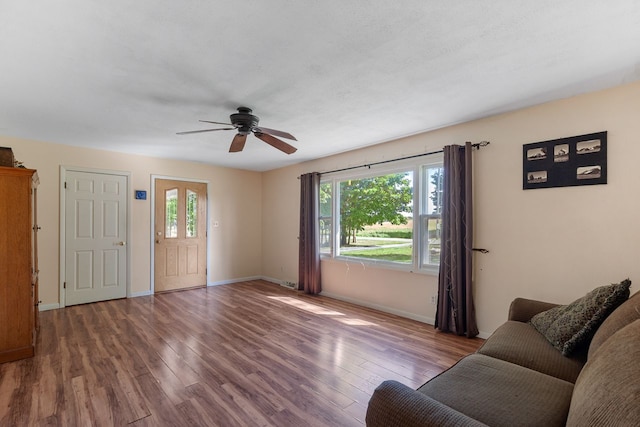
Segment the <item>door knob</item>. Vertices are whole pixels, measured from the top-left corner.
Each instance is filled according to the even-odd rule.
[[[122,241],[118,242],[117,241],[116,245],[121,246],[125,246],[126,244],[126,242]]]

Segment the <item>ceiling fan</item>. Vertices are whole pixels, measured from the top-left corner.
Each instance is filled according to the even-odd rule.
[[[181,135],[226,130],[237,130],[238,133],[234,136],[230,147],[229,152],[239,152],[243,150],[246,142],[247,135],[252,132],[258,138],[277,149],[287,154],[292,154],[298,149],[277,138],[275,136],[293,140],[297,140],[294,136],[289,133],[281,131],[257,126],[260,118],[252,114],[252,109],[245,107],[238,107],[238,112],[230,115],[230,123],[226,123],[204,120],[199,120],[200,122],[232,126],[232,127],[210,129],[179,132],[176,134]]]

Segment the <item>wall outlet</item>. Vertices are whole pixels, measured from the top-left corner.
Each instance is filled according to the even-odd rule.
[[[432,295],[431,298],[431,303],[432,305],[436,305],[437,303],[437,293],[436,295]]]

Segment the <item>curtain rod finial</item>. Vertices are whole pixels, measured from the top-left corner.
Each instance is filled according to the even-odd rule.
[[[486,141],[486,140],[478,143],[472,144],[472,148],[476,149],[480,149],[482,147],[488,146],[490,143],[490,141]]]

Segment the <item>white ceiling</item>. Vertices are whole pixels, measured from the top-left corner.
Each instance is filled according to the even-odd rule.
[[[458,0],[326,0],[322,1],[266,0],[232,1],[176,0],[0,0],[0,134],[65,144],[201,162],[237,168],[264,171],[522,107],[640,79],[640,0],[502,0],[498,1]],[[216,127],[197,122],[201,119],[225,122],[240,105],[251,107],[263,126],[288,131],[297,137],[298,152],[288,156],[250,135],[243,153],[227,153],[233,130],[178,136],[175,132]]]

